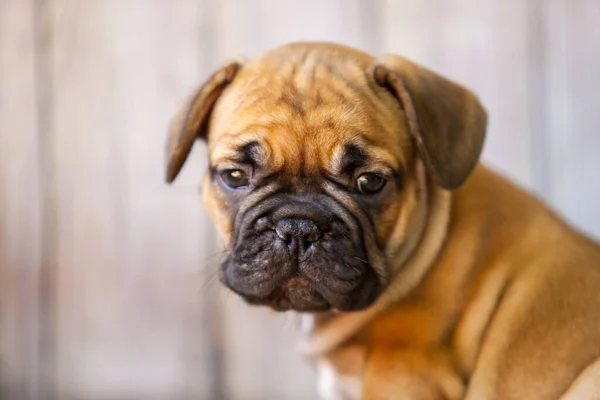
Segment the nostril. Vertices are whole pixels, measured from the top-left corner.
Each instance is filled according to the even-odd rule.
[[[290,231],[283,228],[278,225],[275,230],[276,233],[278,237],[282,240],[287,243],[291,241],[291,235]]]

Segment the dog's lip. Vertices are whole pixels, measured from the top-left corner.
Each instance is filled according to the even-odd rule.
[[[284,311],[291,310],[311,312],[323,311],[329,309],[330,305],[325,298],[313,288],[308,279],[300,276],[294,276],[287,279],[277,288],[267,296],[263,297],[242,296],[252,304],[256,304],[267,305],[273,309],[279,311]]]

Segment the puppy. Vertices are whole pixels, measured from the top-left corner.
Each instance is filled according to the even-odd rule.
[[[293,43],[276,48],[251,61],[233,61],[215,72],[182,109],[169,134],[167,181],[174,181],[197,137],[208,143],[209,165],[203,199],[229,251],[221,267],[221,281],[249,303],[300,312],[312,328],[300,348],[319,368],[318,390],[322,399],[537,399],[600,399],[600,247],[568,226],[540,202],[478,163],[486,132],[486,111],[470,91],[405,58],[390,55],[377,58],[354,49],[329,43]]]

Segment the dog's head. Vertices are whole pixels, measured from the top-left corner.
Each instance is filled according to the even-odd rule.
[[[230,63],[214,73],[182,109],[171,130],[168,148],[167,182],[173,182],[197,137],[208,142],[210,164],[204,188],[204,201],[228,247],[228,256],[220,268],[223,283],[251,303],[268,305],[279,310],[319,311],[331,308],[342,311],[358,310],[369,306],[385,288],[392,273],[389,261],[390,246],[399,247],[408,239],[408,226],[417,206],[419,194],[418,162],[422,161],[431,180],[441,188],[451,190],[461,185],[477,163],[485,134],[486,115],[478,100],[469,91],[401,57],[387,56],[376,59],[362,52],[342,46],[322,43],[296,43],[277,48],[252,61]]]

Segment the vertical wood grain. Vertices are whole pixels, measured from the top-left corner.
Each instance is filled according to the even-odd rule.
[[[600,15],[600,4],[593,0],[567,1],[559,0],[548,4],[546,24],[547,38],[545,49],[548,61],[547,68],[547,95],[546,102],[548,122],[546,136],[548,154],[546,158],[550,177],[549,188],[549,199],[556,208],[574,224],[595,237],[600,238],[600,210],[598,203],[600,196],[600,163],[598,155],[600,148],[600,105],[598,98],[600,90],[600,29],[598,22]]]
[[[54,0],[52,4],[53,129],[55,140],[51,149],[56,164],[58,205],[57,228],[57,364],[58,398],[212,398],[210,346],[201,323],[207,306],[203,301],[204,267],[211,234],[196,188],[186,187],[184,176],[176,189],[168,188],[163,181],[164,141],[170,117],[204,72],[200,70],[203,51],[199,38],[204,10],[203,3],[183,0],[173,4],[160,1],[118,1],[84,2],[72,0]],[[202,160],[190,161],[186,169],[204,169]]]
[[[38,147],[39,143],[35,79],[36,72],[35,63],[34,11],[32,0],[7,0],[0,3],[0,286],[0,397],[4,399],[31,398],[37,397],[38,357],[38,297],[41,243],[40,162]]]
[[[298,1],[292,0],[271,1],[267,0],[227,0],[219,2],[218,27],[218,47],[225,57],[237,56],[241,54],[251,57],[278,45],[295,41],[332,41],[360,47],[363,41],[363,32],[366,28],[361,26],[361,0],[331,0],[327,1],[313,0]]]

